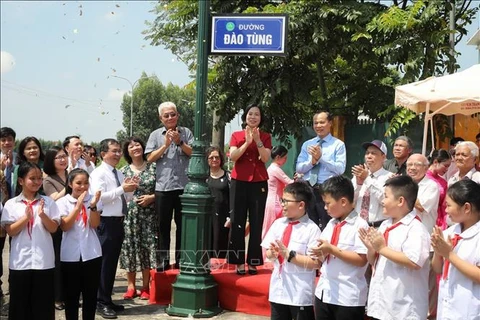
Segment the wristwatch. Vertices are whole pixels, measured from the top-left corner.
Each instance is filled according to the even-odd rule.
[[[262,142],[258,142],[260,143],[257,143],[257,147],[260,148],[264,147],[264,146]]]
[[[97,207],[95,206],[89,206],[88,208],[92,211],[97,211]]]
[[[179,144],[176,145],[178,146],[182,146],[184,143],[182,139],[179,143]]]
[[[289,255],[287,261],[287,262],[291,262],[291,261],[295,256],[296,258],[296,253],[297,255],[296,251],[292,250],[289,251]]]

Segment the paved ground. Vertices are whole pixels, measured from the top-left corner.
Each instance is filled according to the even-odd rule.
[[[118,319],[152,320],[153,319],[184,319],[186,318],[172,317],[165,313],[165,306],[157,305],[149,305],[148,301],[136,299],[128,301],[123,300],[122,296],[125,292],[127,287],[126,275],[126,271],[118,268],[114,289],[114,294],[112,298],[116,303],[125,305],[125,311],[118,314]],[[8,289],[8,240],[5,243],[5,247],[3,253],[4,276],[2,277],[3,283],[2,288],[4,293],[8,293],[1,300],[1,311],[0,320],[6,320],[8,315],[8,304],[9,300]],[[211,318],[226,320],[230,319],[241,320],[264,320],[269,319],[268,317],[256,316],[228,311],[224,311],[220,315]],[[56,319],[61,320],[65,320],[65,316],[63,311],[56,311]],[[137,286],[141,288],[140,273],[137,276]],[[172,235],[175,231],[174,226],[172,222]],[[95,319],[103,319],[102,317],[97,315]],[[172,243],[172,248],[174,248],[174,243]],[[175,239],[174,235],[171,239]]]

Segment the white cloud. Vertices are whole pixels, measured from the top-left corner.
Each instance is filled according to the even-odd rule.
[[[106,99],[109,100],[122,101],[125,93],[129,92],[130,91],[115,89],[110,89]]]
[[[10,71],[14,68],[16,63],[14,58],[13,55],[5,51],[1,51],[1,73],[6,73]]]

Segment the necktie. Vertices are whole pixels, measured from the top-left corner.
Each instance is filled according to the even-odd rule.
[[[300,221],[293,221],[289,222],[283,233],[282,238],[282,243],[286,246],[284,247],[288,248],[293,227],[295,225],[300,223]],[[280,263],[280,271],[278,272],[281,272],[281,265],[283,264],[284,260],[283,256],[279,254],[278,259]]]
[[[444,280],[448,277],[449,267],[450,261],[446,259],[444,263],[443,273],[442,277]],[[463,239],[462,238],[460,235],[456,234],[455,234],[453,238],[451,239],[452,243],[452,250],[455,248],[459,240]]]
[[[368,186],[363,196],[361,206],[360,214],[361,218],[362,218],[368,222],[369,220],[369,215],[370,197],[370,189]]]
[[[330,242],[331,245],[336,246],[338,245],[339,237],[341,230],[341,229],[346,223],[345,219],[344,221],[340,222],[336,224],[333,230],[332,236]],[[330,256],[331,255],[327,255],[326,260],[327,264],[329,262]]]
[[[320,161],[318,161],[315,166],[311,169],[310,173],[309,182],[311,186],[314,186],[318,181],[318,175],[320,167],[319,162]],[[318,142],[317,142],[321,149],[322,144],[324,141],[323,139],[319,139]]]
[[[23,203],[32,210],[32,216],[27,223],[27,231],[30,238],[31,240],[32,238],[32,234],[33,226],[35,218],[35,213],[33,209],[33,205],[37,203],[39,200],[40,199],[36,199],[29,203],[28,201],[24,200],[22,200]]]
[[[85,227],[87,227],[87,217],[85,205],[82,205],[82,208],[80,212],[77,216],[76,221],[80,220],[81,218],[83,222]]]
[[[123,215],[126,215],[127,213],[127,204],[126,199],[124,195],[124,194],[121,195],[122,205],[122,211]],[[116,183],[117,183],[117,187],[120,186],[121,186],[121,184],[117,175],[117,170],[114,168],[112,171],[115,177]]]

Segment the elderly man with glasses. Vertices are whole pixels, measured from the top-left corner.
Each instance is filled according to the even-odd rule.
[[[172,102],[163,102],[158,108],[159,118],[163,126],[151,133],[145,149],[145,153],[149,162],[156,162],[156,168],[155,209],[158,220],[159,228],[157,266],[157,271],[161,272],[170,269],[170,258],[169,254],[170,246],[170,242],[171,220],[173,215],[176,226],[175,259],[175,267],[178,269],[179,265],[181,242],[181,228],[182,224],[180,195],[182,195],[185,187],[188,182],[187,171],[190,157],[192,153],[192,149],[191,145],[194,139],[192,132],[188,128],[177,126],[179,115],[176,105]]]

